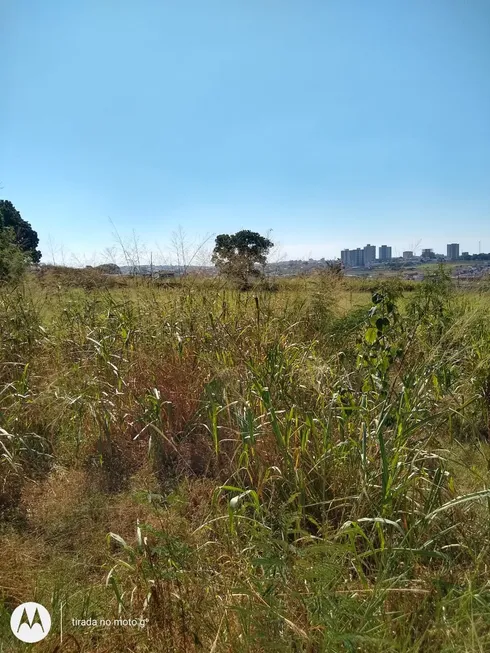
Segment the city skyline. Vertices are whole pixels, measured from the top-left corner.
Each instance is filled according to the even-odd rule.
[[[409,246],[401,248],[390,245],[373,245],[370,243],[360,246],[356,244],[356,247],[345,247],[340,251],[355,251],[359,249],[363,249],[368,246],[376,247],[378,253],[376,258],[381,260],[386,257],[397,258],[402,258],[404,253],[410,251],[414,257],[424,257],[428,258],[432,256],[444,257],[449,256],[449,248],[455,246],[458,250],[459,255],[464,254],[482,254],[490,252],[490,247],[488,250],[483,247],[481,241],[479,241],[475,250],[470,248],[464,249],[460,242],[447,243],[439,248],[422,246],[420,240],[416,245],[412,244]],[[380,254],[384,247],[388,252],[384,255]]]
[[[455,261],[462,260],[462,257],[466,257],[478,255],[487,255],[487,252],[482,252],[480,246],[478,253],[474,253],[467,251],[461,251],[460,244],[455,242],[446,244],[446,253],[438,252],[431,248],[422,248],[420,254],[417,253],[417,249],[407,250],[403,250],[400,255],[396,254],[392,256],[392,247],[384,244],[377,246],[378,254],[376,257],[376,246],[370,244],[352,249],[348,248],[341,249],[340,260],[344,267],[368,267],[375,262],[381,263],[399,259],[410,260],[420,260],[443,259],[450,261]]]

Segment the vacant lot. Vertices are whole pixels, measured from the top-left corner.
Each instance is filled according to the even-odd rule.
[[[159,286],[71,274],[28,279],[22,286],[0,288],[0,594],[1,600],[0,651],[25,650],[9,631],[10,612],[23,601],[39,601],[52,615],[51,634],[34,650],[57,651],[371,652],[388,651],[490,651],[490,307],[486,288],[458,289],[440,272],[421,284],[386,284],[378,288],[326,274],[242,293],[216,280],[191,279]]]

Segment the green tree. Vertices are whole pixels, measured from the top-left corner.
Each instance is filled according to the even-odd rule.
[[[29,255],[24,252],[16,243],[15,234],[13,228],[2,228],[0,231],[0,282],[11,281],[15,281],[19,280],[25,271],[30,261]]]
[[[223,234],[217,236],[212,256],[212,261],[221,273],[247,284],[249,277],[259,277],[261,273],[259,266],[265,266],[267,255],[273,246],[271,241],[258,233],[247,230],[242,230],[233,235]]]
[[[11,202],[7,200],[0,200],[0,231],[7,229],[13,229],[14,241],[21,250],[29,255],[33,263],[38,263],[42,257],[41,253],[37,248],[39,240],[36,230],[35,232],[29,223],[23,220],[19,212]]]
[[[115,274],[119,275],[122,274],[121,270],[117,264],[111,263],[104,263],[106,264],[102,264],[95,267],[95,270],[108,274]],[[87,266],[85,267],[89,267],[91,266]]]

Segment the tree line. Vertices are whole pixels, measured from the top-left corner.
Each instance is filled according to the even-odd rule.
[[[251,279],[263,276],[268,253],[274,245],[270,239],[256,232],[248,230],[241,230],[234,234],[221,234],[216,237],[211,260],[221,274],[235,280],[245,287]],[[39,242],[38,234],[27,221],[23,219],[20,213],[10,201],[3,199],[0,203],[0,279],[14,279],[18,277],[29,263],[38,264],[43,256],[38,248]]]

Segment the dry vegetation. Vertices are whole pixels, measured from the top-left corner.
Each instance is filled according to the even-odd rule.
[[[9,614],[22,601],[37,600],[48,608],[54,621],[49,636],[35,647],[36,651],[137,652],[387,651],[454,652],[490,650],[490,447],[490,328],[488,290],[477,295],[455,289],[441,271],[420,285],[385,282],[372,297],[373,282],[348,281],[326,274],[241,293],[216,280],[188,279],[162,287],[97,273],[52,269],[17,286],[0,288],[0,598],[0,651],[26,650],[10,633]],[[112,619],[120,617],[141,619],[143,627],[72,626],[71,619]],[[62,605],[64,639],[59,642]]]

